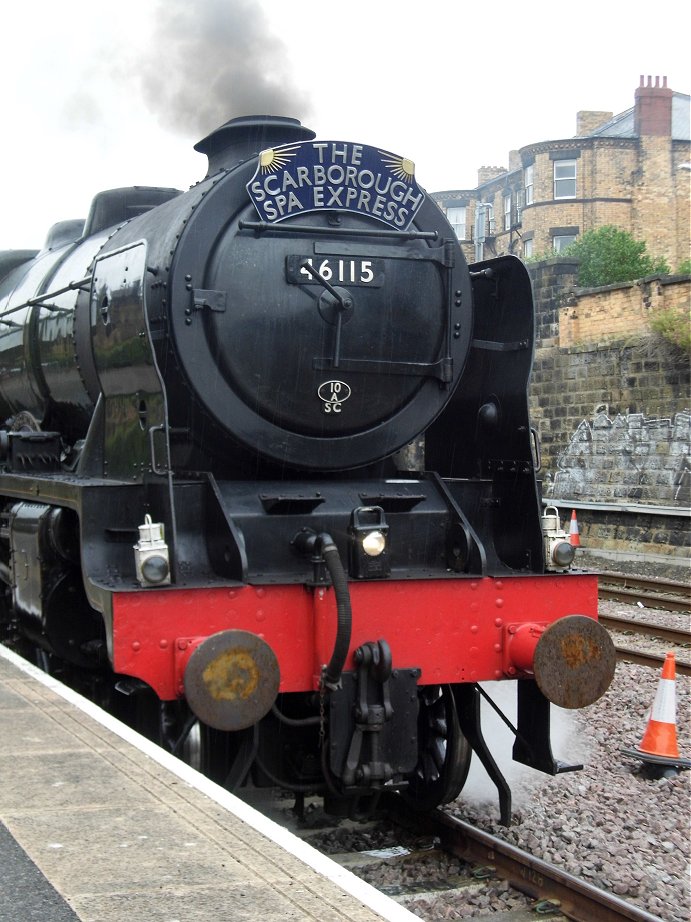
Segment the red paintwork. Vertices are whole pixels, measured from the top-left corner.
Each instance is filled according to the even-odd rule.
[[[576,614],[597,618],[597,576],[556,574],[547,576],[351,583],[352,625],[351,652],[365,642],[385,639],[391,647],[394,668],[421,667],[420,684],[475,682],[507,677],[529,667],[540,630],[563,615]],[[336,608],[332,589],[311,590],[302,586],[249,586],[237,588],[141,590],[113,595],[113,666],[117,673],[139,677],[153,687],[162,700],[180,696],[182,673],[192,651],[207,636],[232,627],[257,633],[268,642],[279,660],[282,692],[310,691],[318,687],[320,667],[330,659],[336,631]],[[518,628],[529,623],[533,628],[518,632],[522,637],[512,658],[512,642]]]

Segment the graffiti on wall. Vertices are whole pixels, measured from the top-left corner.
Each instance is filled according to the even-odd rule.
[[[592,420],[582,420],[568,446],[559,456],[550,494],[551,498],[567,498],[595,502],[644,503],[671,506],[688,506],[691,500],[691,414],[688,409],[666,418],[637,414],[617,415],[611,420],[606,405],[598,408]]]

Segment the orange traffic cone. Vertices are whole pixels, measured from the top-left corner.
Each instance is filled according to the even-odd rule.
[[[580,541],[578,525],[575,508],[572,512],[570,524],[569,542],[572,547],[580,547]]]
[[[625,754],[637,757],[650,765],[680,768],[691,768],[691,760],[680,757],[677,740],[675,692],[675,654],[669,651],[666,656],[654,701],[649,716],[647,727],[638,748],[631,750],[622,750]]]
[[[651,711],[647,727],[642,740],[638,748],[643,752],[668,758],[678,758],[680,754],[678,749],[676,727],[675,678],[675,653],[668,652],[666,657],[658,687]]]

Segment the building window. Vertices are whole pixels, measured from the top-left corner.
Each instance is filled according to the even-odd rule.
[[[561,160],[554,162],[554,199],[576,198],[576,160]]]
[[[533,203],[533,178],[534,168],[532,164],[525,168],[524,175],[525,201],[525,205],[529,205]]]
[[[564,250],[575,241],[577,235],[573,234],[566,235],[557,235],[553,237],[553,246],[554,252],[559,253]]]
[[[533,256],[534,248],[534,243],[533,239],[525,239],[523,246],[523,258],[530,258]]]
[[[511,193],[503,196],[503,229],[506,231],[510,230],[511,226]]]
[[[466,239],[466,207],[448,207],[446,210],[447,219],[451,225],[458,239],[462,240]]]

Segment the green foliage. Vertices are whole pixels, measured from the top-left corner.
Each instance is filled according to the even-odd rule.
[[[691,275],[691,258],[685,260],[680,263],[676,270],[676,274],[683,275]]]
[[[563,251],[561,255],[577,257],[580,261],[578,284],[582,287],[595,287],[631,281],[653,274],[669,274],[670,270],[664,258],[654,258],[647,253],[645,242],[636,240],[631,234],[610,224],[583,234],[570,246]]]
[[[668,342],[686,352],[691,351],[691,323],[687,311],[675,311],[673,308],[654,312],[650,322],[652,329]]]
[[[526,265],[530,265],[550,259],[554,259],[557,254],[552,251],[543,251],[545,252],[540,252],[528,257],[523,256],[522,260]]]

